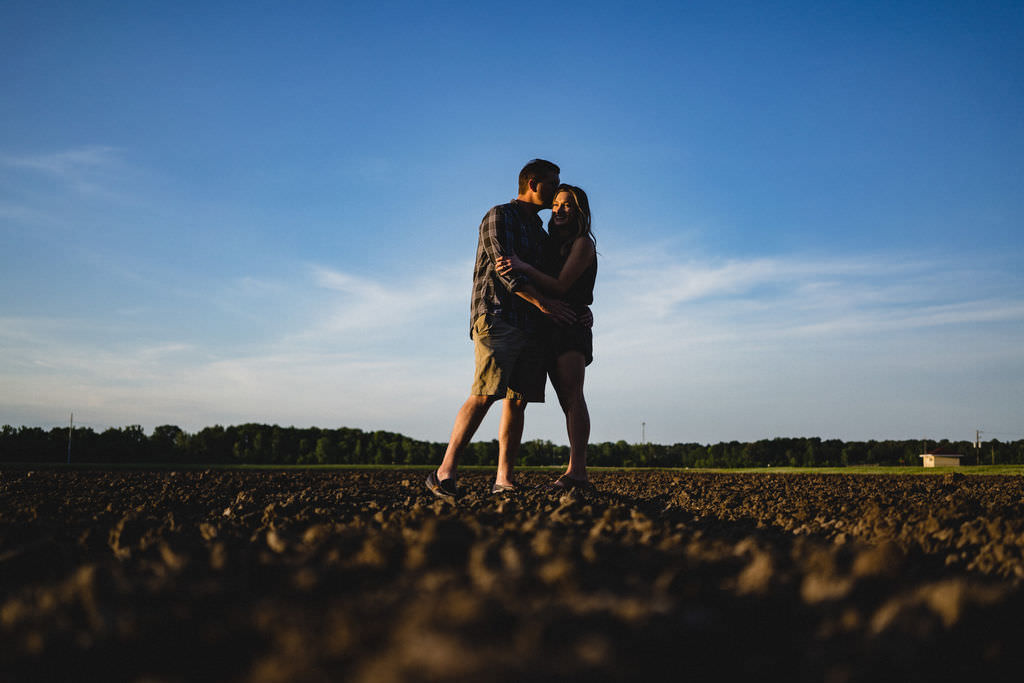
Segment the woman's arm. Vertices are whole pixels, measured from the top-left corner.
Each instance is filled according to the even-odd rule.
[[[593,262],[596,257],[596,250],[593,241],[585,236],[575,240],[571,248],[570,253],[557,278],[546,275],[535,268],[521,261],[515,256],[497,258],[495,262],[497,271],[503,275],[517,271],[523,273],[542,290],[548,294],[556,296],[563,296],[572,285]]]

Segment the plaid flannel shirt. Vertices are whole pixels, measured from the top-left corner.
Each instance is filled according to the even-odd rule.
[[[544,244],[548,237],[541,220],[535,213],[517,208],[517,199],[509,203],[493,207],[485,216],[480,224],[478,245],[473,280],[473,293],[471,307],[471,326],[479,316],[487,314],[498,317],[527,332],[535,329],[542,315],[535,307],[514,293],[531,281],[523,273],[512,273],[507,277],[499,275],[495,269],[495,259],[512,251],[523,261],[535,267],[540,267]]]

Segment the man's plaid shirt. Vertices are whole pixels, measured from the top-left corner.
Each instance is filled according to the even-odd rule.
[[[535,267],[540,267],[544,244],[548,237],[541,220],[534,212],[517,208],[518,200],[493,207],[485,216],[480,225],[478,246],[474,271],[471,326],[479,316],[487,314],[501,318],[510,324],[525,331],[530,331],[536,327],[542,314],[531,304],[514,293],[531,281],[521,273],[512,273],[507,277],[500,276],[495,269],[495,258],[509,254],[512,250],[523,261]]]

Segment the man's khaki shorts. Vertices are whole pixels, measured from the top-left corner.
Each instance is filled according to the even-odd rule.
[[[501,320],[488,316],[480,316],[474,321],[472,332],[475,348],[475,376],[470,395],[494,396],[531,402],[543,402],[546,379],[545,356],[539,344],[523,331]]]

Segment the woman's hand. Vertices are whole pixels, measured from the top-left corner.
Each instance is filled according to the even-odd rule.
[[[513,252],[509,256],[498,257],[495,261],[495,266],[497,273],[503,276],[507,276],[514,272],[521,272],[525,269],[525,265]]]

